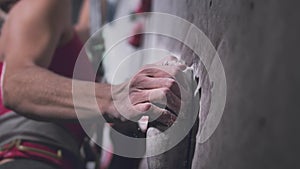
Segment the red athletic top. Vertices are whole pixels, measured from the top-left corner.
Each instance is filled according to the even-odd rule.
[[[81,50],[83,46],[83,44],[76,33],[74,33],[74,35],[72,39],[66,44],[62,46],[57,48],[53,56],[52,62],[51,63],[48,69],[60,75],[71,78],[73,77],[73,72],[76,61]],[[79,59],[81,60],[80,65],[84,68],[83,72],[79,72],[82,74],[76,76],[77,79],[91,81],[93,78],[93,70],[92,66],[87,57]],[[71,123],[73,124],[65,124],[65,126],[77,139],[82,140],[83,136],[85,135],[83,130],[80,125],[81,124],[75,123]],[[0,116],[11,111],[7,109],[3,106],[2,97],[0,97]],[[2,76],[2,72],[3,64],[4,63],[0,62],[0,68],[1,78]],[[2,96],[1,92],[1,88],[0,91],[1,96]]]

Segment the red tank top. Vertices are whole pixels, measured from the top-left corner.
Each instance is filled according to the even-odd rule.
[[[77,58],[83,46],[83,44],[76,33],[74,33],[74,35],[72,39],[66,44],[62,46],[57,48],[53,56],[52,61],[48,69],[60,75],[71,78],[73,77],[73,72]],[[87,57],[83,58],[85,59],[80,59],[82,65],[84,65],[85,70],[81,73],[80,77],[76,76],[77,79],[82,80],[90,81],[92,80],[94,76],[93,71],[94,73],[92,66]],[[67,123],[69,124],[65,124],[65,126],[78,140],[82,140],[85,134],[79,123]],[[11,111],[9,110],[4,107],[2,97],[0,97],[0,116]],[[2,76],[2,72],[3,64],[4,63],[0,62],[0,68],[1,78]],[[2,96],[1,92],[1,88],[0,91],[1,96]]]

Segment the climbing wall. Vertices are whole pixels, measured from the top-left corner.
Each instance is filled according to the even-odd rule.
[[[214,86],[209,83],[209,78],[202,76],[206,82],[203,85],[201,100],[203,110],[199,113],[200,121],[195,134],[189,139],[196,139],[195,146],[188,146],[186,141],[174,150],[170,156],[174,158],[160,156],[148,159],[149,168],[169,168],[175,164],[180,168],[207,169],[265,169],[269,168],[276,169],[300,168],[298,161],[300,151],[299,124],[299,88],[300,84],[299,69],[300,19],[299,1],[295,0],[178,0],[154,0],[153,11],[172,14],[183,18],[194,24],[203,31],[217,51],[224,67],[227,85],[227,95],[225,109],[221,121],[211,137],[204,143],[200,142],[201,130],[206,116],[205,111],[210,103],[210,91]],[[169,38],[147,38],[150,43],[176,53],[189,62],[198,62],[191,51],[187,50],[179,43]],[[179,157],[185,154],[193,154],[193,158]],[[199,41],[192,44],[201,48]],[[178,26],[170,29],[186,29]],[[154,25],[159,29],[160,25]],[[190,152],[181,153],[186,150]]]

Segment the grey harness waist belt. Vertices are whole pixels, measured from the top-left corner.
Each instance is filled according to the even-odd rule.
[[[80,159],[79,143],[75,139],[67,130],[60,126],[54,123],[48,122],[42,122],[29,119],[18,114],[14,112],[10,112],[0,116],[0,147],[16,139],[21,139],[25,140],[38,142],[59,147],[68,151]]]

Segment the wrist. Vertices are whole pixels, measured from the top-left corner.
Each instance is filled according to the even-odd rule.
[[[110,90],[111,92],[111,86],[107,84],[104,84],[96,83],[95,88],[95,93],[96,99],[98,106],[99,111],[103,114],[109,110],[109,107],[112,101],[112,96]]]
[[[101,114],[108,119],[110,120],[108,121],[114,120],[112,121],[117,120],[117,121],[122,120],[122,117],[117,108],[115,104],[119,104],[120,100],[126,99],[122,96],[124,96],[124,90],[126,89],[127,83],[122,83],[124,84],[116,85],[107,85],[107,86],[103,88],[99,87],[98,92],[96,89],[97,100]],[[100,95],[104,96],[104,98],[100,96]]]

